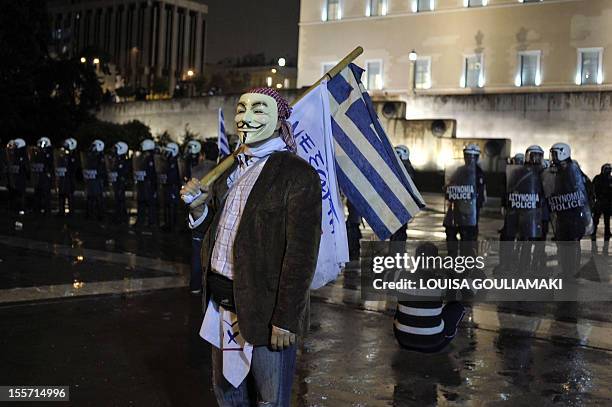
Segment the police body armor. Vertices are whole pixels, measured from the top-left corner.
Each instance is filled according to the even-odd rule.
[[[106,163],[108,174],[108,180],[111,187],[115,188],[121,184],[124,188],[127,183],[128,179],[128,174],[129,168],[128,161],[125,155],[118,156],[113,154],[106,157]]]
[[[524,165],[508,165],[506,168],[506,223],[505,221],[506,233],[510,236],[517,236],[522,240],[537,239],[543,236],[542,226],[543,216],[543,209],[545,205],[544,191],[542,186],[541,167],[528,164]]]
[[[105,169],[106,165],[102,154],[89,152],[82,152],[82,172],[86,187],[86,191],[88,195],[102,195],[104,188]]]
[[[593,224],[588,195],[582,172],[574,162],[570,162],[565,166],[555,165],[548,168],[542,174],[544,193],[549,207],[552,224],[556,240],[576,240],[593,232]]]
[[[477,205],[478,193],[476,165],[467,165],[463,164],[456,167],[452,166],[447,167],[446,178],[445,198],[447,205],[447,209],[443,224],[445,226],[476,226],[478,219],[478,212]],[[456,168],[453,172],[452,168]]]

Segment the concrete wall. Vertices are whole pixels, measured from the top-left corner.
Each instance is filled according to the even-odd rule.
[[[455,119],[457,123],[456,133],[458,138],[507,138],[512,140],[512,153],[523,152],[530,144],[540,144],[546,151],[554,142],[568,142],[572,148],[574,156],[588,175],[592,176],[599,172],[600,166],[606,162],[612,162],[612,92],[556,93],[493,95],[396,97],[392,100],[402,100],[407,104],[406,119]],[[228,132],[235,133],[233,126],[234,109],[239,95],[233,95],[166,101],[126,103],[106,106],[97,114],[100,119],[121,123],[135,119],[141,120],[151,127],[153,134],[158,134],[166,130],[177,139],[182,136],[186,125],[203,138],[217,136],[217,109],[223,106]],[[433,139],[431,143],[422,143],[413,146],[413,156],[417,162],[419,154],[427,154],[429,159],[436,161],[439,151],[419,152],[426,146],[434,145]],[[396,134],[388,134],[394,143],[407,143],[410,139],[404,129]]]

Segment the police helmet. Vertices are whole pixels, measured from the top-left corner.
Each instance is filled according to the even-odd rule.
[[[550,152],[550,157],[552,161],[563,161],[571,157],[571,150],[569,145],[565,143],[556,143],[551,147]]]
[[[103,152],[104,150],[105,145],[104,142],[98,139],[95,139],[91,144],[91,151],[96,152]]]
[[[68,138],[64,140],[63,147],[68,150],[70,151],[74,151],[77,147],[77,140],[73,138]]]
[[[187,144],[186,150],[187,149],[187,154],[192,154],[194,155],[199,154],[202,148],[201,144],[199,141],[195,140],[190,140]]]
[[[149,139],[144,139],[140,144],[140,150],[144,152],[146,151],[150,151],[155,150],[155,143],[153,140]]]
[[[404,145],[399,145],[394,148],[396,153],[402,161],[404,161],[409,160],[410,154],[409,148]]]
[[[46,148],[51,147],[51,140],[47,137],[42,137],[38,139],[37,143],[37,147],[41,148],[42,149]]]
[[[179,151],[179,147],[176,143],[172,142],[167,144],[166,145],[164,149],[164,150],[167,155],[171,157],[175,157],[178,155]]]
[[[114,148],[116,155],[122,155],[127,154],[128,150],[128,144],[122,141],[118,141],[120,142],[115,143]]]

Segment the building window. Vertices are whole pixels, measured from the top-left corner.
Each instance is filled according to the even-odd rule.
[[[387,14],[387,0],[366,0],[367,4],[366,9],[366,16],[383,16]]]
[[[578,61],[576,79],[575,83],[578,85],[588,85],[601,84],[603,80],[602,60],[603,54],[603,48],[583,48],[578,50]]]
[[[341,7],[340,0],[325,0],[325,5],[322,18],[324,21],[339,20],[341,19]]]
[[[412,0],[412,11],[414,12],[433,11],[435,6],[435,0]]]
[[[417,89],[429,89],[431,86],[431,57],[420,57],[415,61],[414,68],[414,87]]]
[[[383,88],[382,71],[382,60],[373,60],[371,61],[366,61],[366,88],[369,90],[379,90]]]
[[[518,71],[515,80],[515,86],[539,86],[541,83],[540,62],[541,56],[541,51],[521,51],[518,56]]]
[[[336,62],[325,62],[321,64],[321,76],[325,75],[328,72],[338,63]]]
[[[488,4],[488,0],[463,0],[463,3],[464,7],[480,7],[485,6]]]
[[[464,57],[463,74],[461,80],[461,87],[473,88],[482,87],[484,86],[484,79],[483,54],[475,54],[473,55],[469,55]]]

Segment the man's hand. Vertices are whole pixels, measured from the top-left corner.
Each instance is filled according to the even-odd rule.
[[[198,207],[202,205],[205,201],[207,196],[207,188],[203,187],[200,183],[200,181],[195,178],[193,178],[186,183],[186,184],[182,186],[180,193],[181,197],[188,195],[193,197],[198,196],[194,201],[189,204],[189,207],[193,209]]]
[[[296,340],[296,335],[288,331],[277,327],[273,325],[272,328],[270,344],[271,348],[275,351],[279,351],[290,347],[295,344]]]

